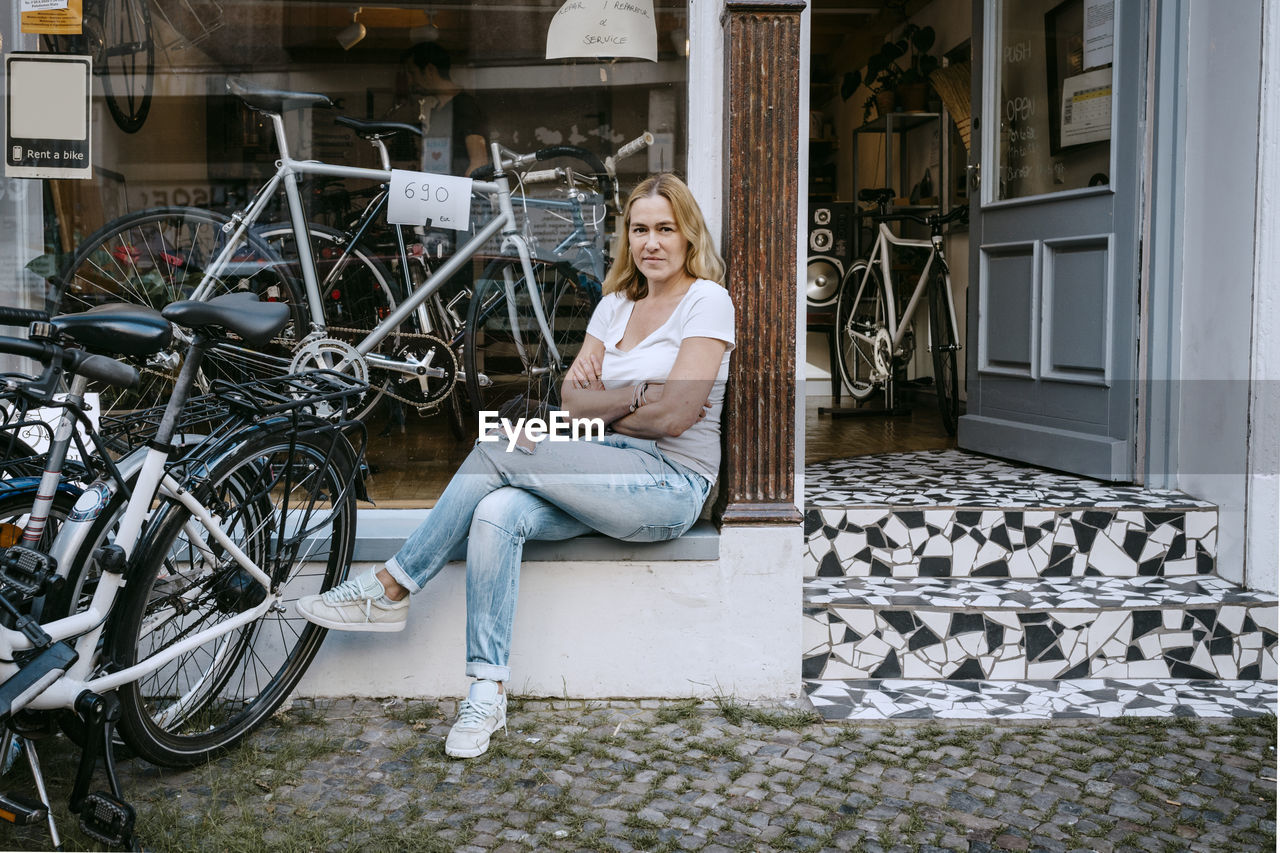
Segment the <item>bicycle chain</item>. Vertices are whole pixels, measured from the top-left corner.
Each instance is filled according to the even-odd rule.
[[[444,339],[427,333],[399,332],[395,335],[403,344],[405,339],[427,339],[439,341]],[[418,409],[420,404],[415,400],[393,393],[388,386],[382,390],[382,395]],[[326,327],[326,333],[347,333],[360,336],[368,335],[370,330],[344,327]],[[302,341],[295,339],[278,337],[271,339],[270,343],[288,349],[296,347]],[[144,365],[140,368],[140,372],[166,379],[173,379],[172,374]],[[424,406],[429,412],[437,409],[445,402],[443,398],[434,403]],[[455,362],[461,362],[455,352]]]
[[[442,406],[448,394],[443,396],[440,400],[424,405],[413,399],[394,393],[391,389],[391,383],[382,389],[381,395],[417,409],[421,407],[429,412],[435,412]],[[426,333],[398,331],[394,336],[400,341],[400,347],[405,346],[405,339],[427,339],[435,341],[443,341],[440,337]],[[357,328],[328,326],[325,331],[327,336],[334,333],[349,333],[355,336],[363,337],[368,335],[370,330]],[[271,342],[284,346],[289,346],[289,341],[281,339],[275,339]],[[455,363],[461,363],[461,359],[454,353]],[[458,382],[455,375],[455,387]],[[454,393],[452,388],[449,394]]]

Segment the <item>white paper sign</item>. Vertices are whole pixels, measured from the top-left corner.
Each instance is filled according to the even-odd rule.
[[[49,11],[66,9],[70,6],[68,0],[21,0],[20,9],[21,12]]]
[[[566,0],[553,18],[547,36],[546,59],[616,57],[657,60],[657,34],[652,0]]]
[[[1113,61],[1114,26],[1114,0],[1084,0],[1084,54],[1083,69],[1087,70],[1109,64]]]
[[[469,229],[472,180],[467,178],[406,170],[392,170],[391,186],[389,191],[387,217],[390,224],[425,225],[429,219],[433,227],[463,231]]]
[[[1061,126],[1061,146],[1068,146],[1109,139],[1111,135],[1112,91],[1111,69],[1102,69],[1067,78],[1063,83]]]

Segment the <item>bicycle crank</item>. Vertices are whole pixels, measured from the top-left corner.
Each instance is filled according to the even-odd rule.
[[[390,396],[415,407],[421,415],[431,413],[452,392],[458,378],[458,369],[455,354],[445,341],[432,335],[417,334],[413,341],[399,348],[392,360],[376,356],[370,359],[372,364],[389,375],[390,381],[385,392]]]

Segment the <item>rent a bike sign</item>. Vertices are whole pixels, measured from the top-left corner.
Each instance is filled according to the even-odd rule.
[[[464,231],[470,228],[472,179],[468,178],[406,170],[392,170],[387,213],[388,223],[419,226],[430,222],[432,227]]]
[[[6,57],[7,102],[6,107],[5,176],[10,177],[35,178],[92,178],[90,102],[91,60],[86,56],[14,52]]]

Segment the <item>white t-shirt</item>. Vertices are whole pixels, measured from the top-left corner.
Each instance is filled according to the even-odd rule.
[[[715,282],[699,279],[694,282],[665,323],[629,351],[616,348],[624,334],[635,304],[619,292],[604,297],[593,314],[586,332],[604,343],[605,351],[600,376],[607,388],[623,387],[647,381],[664,380],[669,376],[681,344],[686,337],[706,337],[727,343],[711,393],[711,407],[706,416],[676,437],[665,436],[657,439],[657,447],[673,460],[714,482],[718,474],[721,451],[720,422],[730,355],[735,345],[734,305],[725,288]]]

